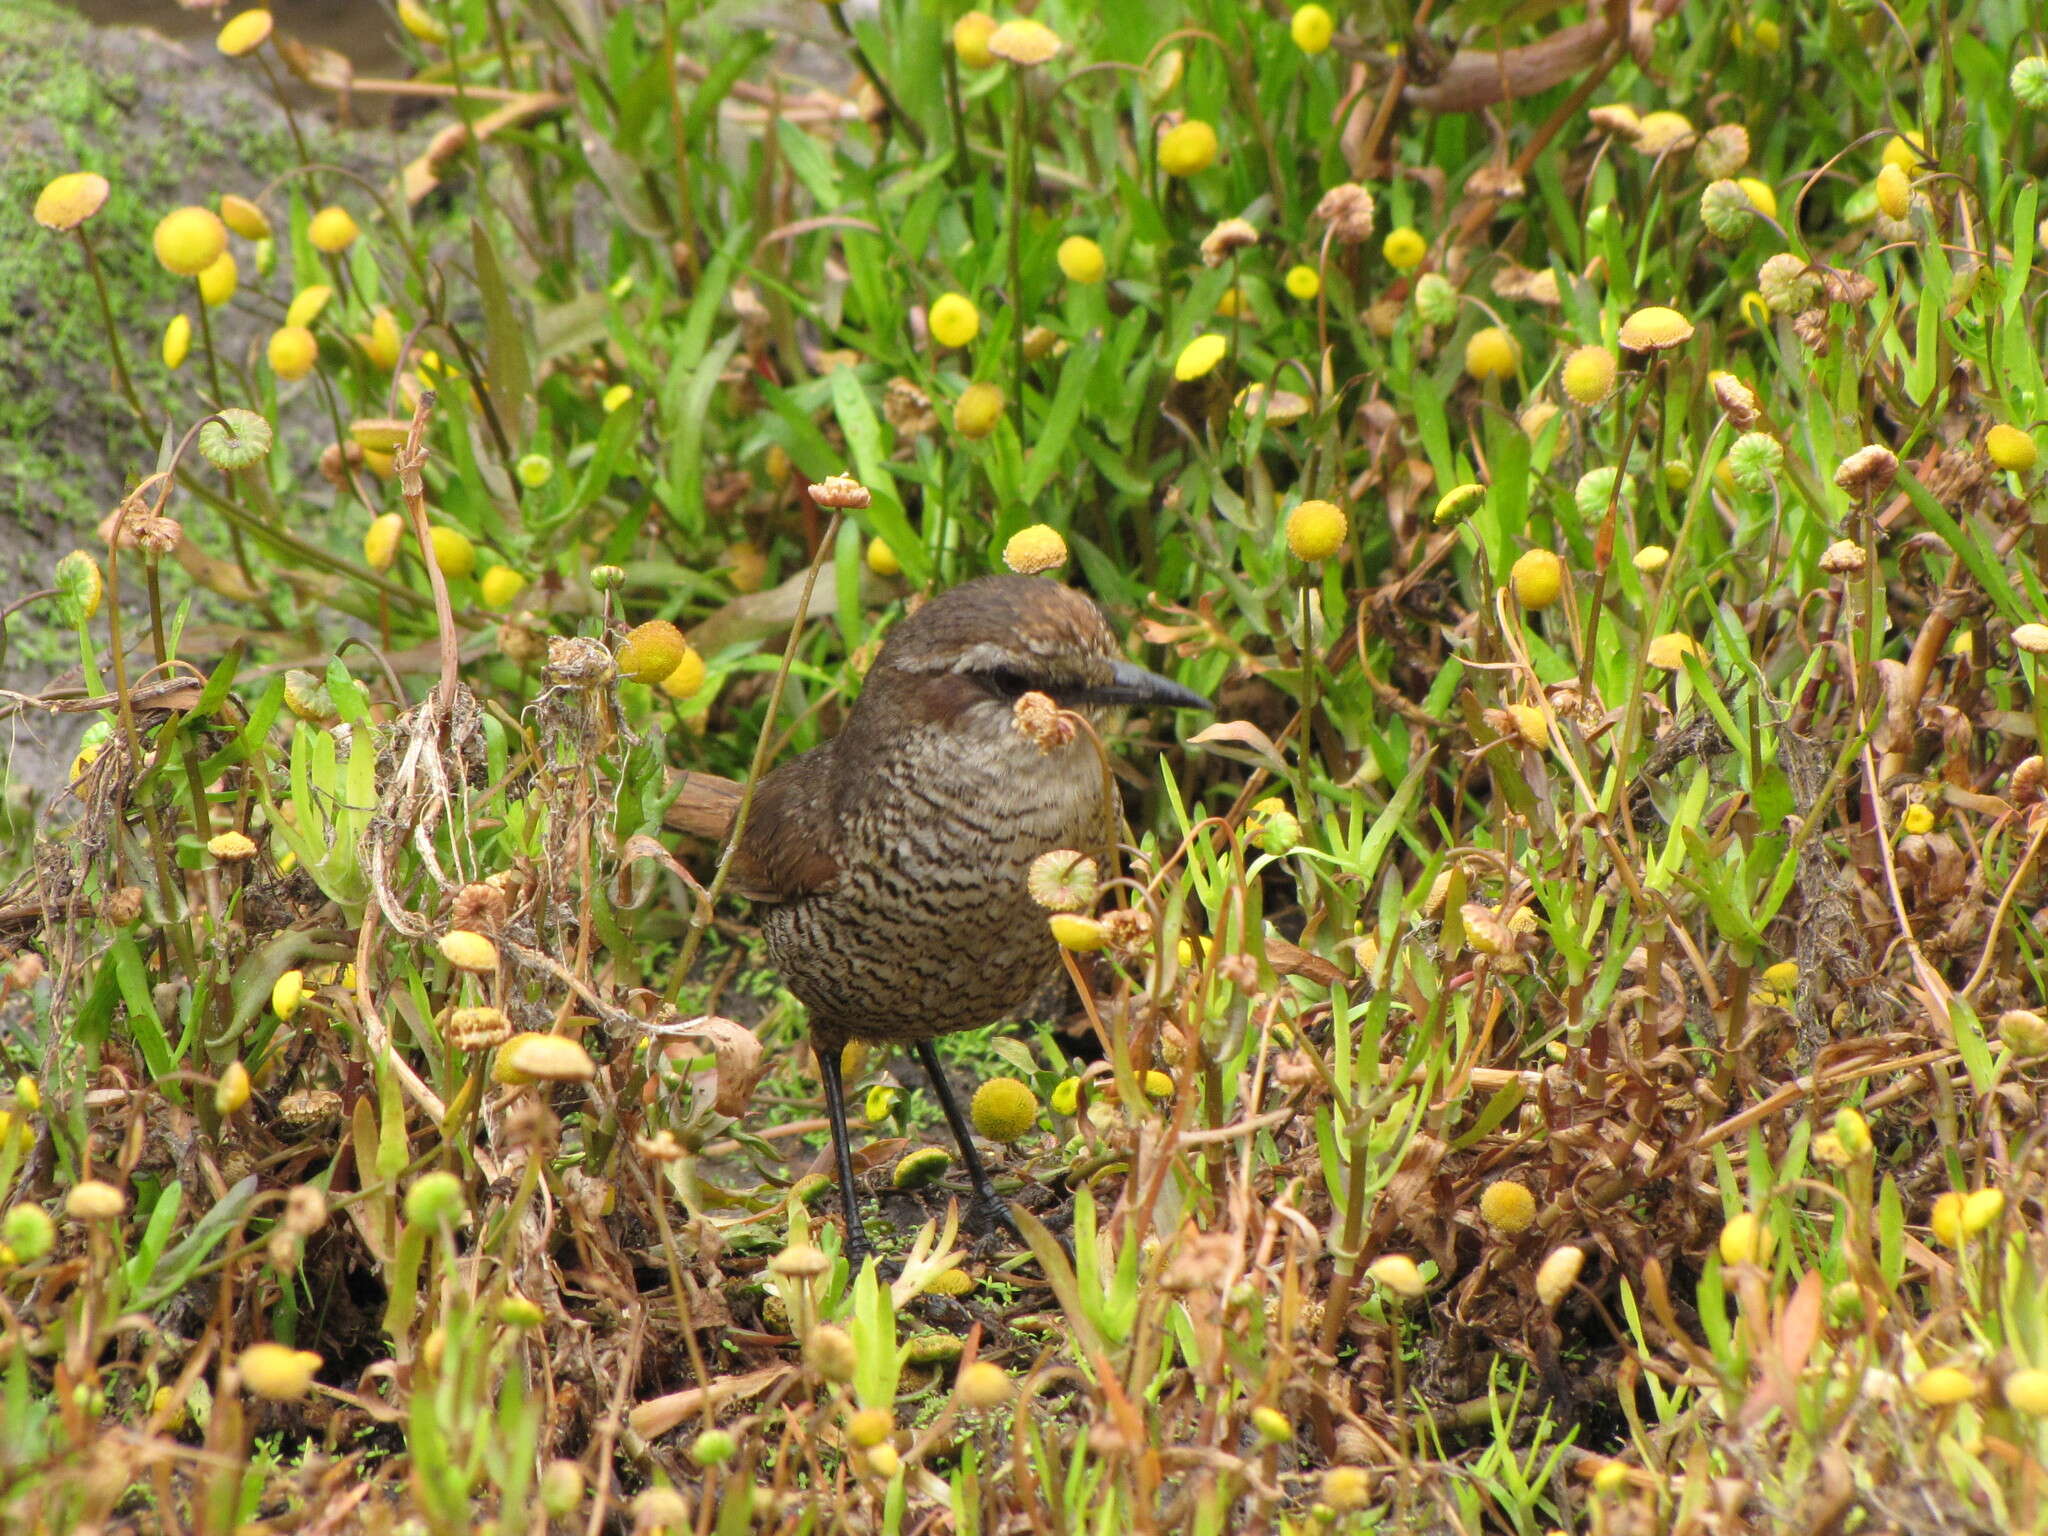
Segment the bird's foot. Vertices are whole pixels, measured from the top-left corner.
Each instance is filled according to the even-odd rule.
[[[992,1196],[975,1198],[970,1208],[970,1228],[979,1236],[975,1248],[977,1257],[985,1259],[995,1256],[1010,1240],[1029,1253],[1029,1244],[1007,1202]]]

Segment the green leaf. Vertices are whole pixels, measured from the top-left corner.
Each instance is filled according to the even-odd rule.
[[[485,219],[477,218],[470,223],[472,256],[485,323],[486,386],[500,421],[517,446],[531,429],[529,417],[533,385],[532,365],[527,349],[527,330],[503,277]]]

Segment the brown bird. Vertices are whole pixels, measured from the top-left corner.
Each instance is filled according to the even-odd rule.
[[[911,1043],[928,1075],[963,1157],[982,1220],[1016,1226],[991,1184],[932,1045],[935,1037],[1015,1015],[1059,969],[1046,917],[1026,892],[1027,868],[1040,853],[1066,848],[1103,853],[1116,841],[1119,798],[1086,731],[1048,751],[1018,730],[1014,710],[1019,696],[1036,691],[1089,718],[1121,704],[1211,709],[1208,699],[1121,658],[1114,634],[1091,599],[1046,579],[1003,575],[971,581],[932,599],[891,631],[839,735],[764,776],[730,862],[731,888],[761,904],[768,953],[789,989],[806,1004],[827,1102],[850,1257],[872,1253],[857,1205],[841,1075],[841,1049],[850,1040]]]

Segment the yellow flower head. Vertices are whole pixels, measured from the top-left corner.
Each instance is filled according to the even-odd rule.
[[[302,378],[312,371],[318,356],[318,343],[310,330],[303,326],[287,325],[272,333],[265,352],[270,366],[280,379],[290,381]]]
[[[1985,434],[1984,443],[1986,453],[2001,470],[2023,474],[2032,469],[2038,460],[2038,452],[2034,440],[2027,432],[2008,424],[2000,423],[1991,427]]]
[[[301,290],[295,294],[287,309],[286,322],[287,326],[310,327],[332,299],[334,290],[330,285],[316,284]]]
[[[928,319],[929,329],[933,339],[943,346],[951,348],[966,347],[979,333],[980,317],[974,304],[962,294],[949,292],[942,295],[931,304]]]
[[[1674,309],[1661,306],[1647,306],[1634,312],[1622,323],[1618,338],[1622,348],[1632,351],[1658,351],[1678,346],[1691,337],[1694,328],[1686,318]]]
[[[1181,350],[1174,367],[1175,380],[1187,382],[1206,376],[1221,362],[1228,350],[1228,343],[1222,335],[1206,333],[1196,337]]]
[[[218,258],[197,276],[197,284],[202,302],[209,307],[220,307],[232,299],[238,284],[238,266],[232,253],[224,250]]]
[[[1613,388],[1618,371],[1618,359],[1610,349],[1595,345],[1587,345],[1574,350],[1566,359],[1561,372],[1561,385],[1566,396],[1581,407],[1591,407],[1605,400]]]
[[[708,675],[708,669],[700,653],[694,648],[686,644],[682,656],[674,668],[660,683],[663,692],[673,699],[682,700],[694,696],[702,687]]]
[[[194,277],[213,264],[226,248],[227,229],[218,216],[208,209],[195,205],[174,210],[158,222],[153,235],[154,252],[163,266],[176,275]]]
[[[1073,235],[1063,240],[1057,249],[1056,260],[1063,275],[1071,282],[1087,285],[1101,282],[1107,269],[1103,251],[1097,242],[1085,236]]]
[[[1187,119],[1171,129],[1160,138],[1158,149],[1160,167],[1170,175],[1183,178],[1191,177],[1209,168],[1217,157],[1219,145],[1215,129],[1207,122],[1197,119]]]
[[[274,23],[270,10],[257,8],[243,11],[228,20],[219,30],[216,37],[216,46],[221,53],[229,57],[241,57],[253,52],[271,36]]]
[[[1284,277],[1284,286],[1291,297],[1303,302],[1314,300],[1321,291],[1321,278],[1316,268],[1303,264],[1297,264],[1288,269]]]
[[[1031,525],[1013,534],[1004,546],[1003,557],[1005,563],[1011,570],[1021,574],[1038,574],[1064,564],[1068,557],[1068,550],[1061,533],[1048,525],[1040,523]]]
[[[657,619],[641,624],[633,629],[619,647],[616,660],[620,675],[631,681],[652,685],[660,683],[675,670],[688,646],[680,630],[670,621]]]
[[[1520,349],[1512,335],[1502,328],[1489,326],[1474,332],[1466,344],[1464,355],[1466,373],[1479,382],[1502,381],[1513,378],[1519,363]]]
[[[1419,266],[1426,256],[1428,247],[1425,238],[1412,227],[1401,226],[1389,231],[1382,244],[1382,254],[1388,264],[1398,271],[1407,272]]]
[[[972,69],[986,69],[994,63],[994,57],[989,45],[998,25],[994,18],[978,10],[969,10],[954,23],[951,35],[952,45],[961,64]]]
[[[1564,563],[1556,553],[1548,549],[1534,548],[1523,553],[1514,563],[1510,572],[1510,583],[1518,603],[1528,611],[1541,611],[1555,604],[1563,593]]]
[[[1038,1101],[1029,1087],[1017,1078],[1002,1076],[989,1079],[980,1085],[973,1097],[970,1116],[975,1130],[989,1140],[1004,1143],[1015,1141],[1033,1128],[1037,1119]]]
[[[1285,527],[1285,537],[1291,552],[1299,559],[1311,563],[1327,560],[1341,548],[1348,533],[1348,517],[1343,510],[1328,500],[1311,499],[1302,502],[1289,513]]]
[[[356,222],[346,209],[336,205],[329,205],[315,214],[308,225],[307,237],[315,249],[325,254],[337,254],[347,249],[356,239],[360,232]]]
[[[472,575],[476,562],[476,549],[470,539],[458,529],[445,525],[436,525],[428,530],[435,563],[447,579],[460,580]]]
[[[1321,4],[1304,4],[1293,12],[1290,22],[1290,35],[1298,48],[1310,55],[1320,54],[1329,48],[1336,26],[1330,12]]]
[[[1020,18],[1001,23],[988,38],[986,45],[988,52],[995,57],[1020,67],[1033,67],[1047,62],[1058,54],[1062,46],[1059,36],[1043,23],[1027,18]]]
[[[191,320],[182,313],[173,316],[167,324],[162,338],[160,352],[166,369],[177,370],[189,355],[192,333]]]
[[[956,403],[954,411],[954,426],[961,435],[970,439],[985,438],[994,432],[1004,409],[1003,391],[991,382],[975,382],[966,388]]]
[[[97,173],[81,171],[63,174],[50,181],[37,197],[33,213],[36,222],[49,230],[67,231],[81,225],[102,207],[110,191],[106,178]]]

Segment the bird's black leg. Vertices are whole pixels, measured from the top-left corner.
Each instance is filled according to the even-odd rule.
[[[1022,1243],[1023,1236],[1005,1201],[996,1192],[974,1146],[971,1128],[957,1103],[932,1042],[924,1040],[917,1043],[916,1050],[960,1150],[974,1191],[976,1205],[983,1221],[999,1223]]]
[[[861,1219],[854,1177],[842,1079],[840,1042],[813,1041],[825,1094],[845,1223],[845,1252],[855,1273],[874,1251]]]

